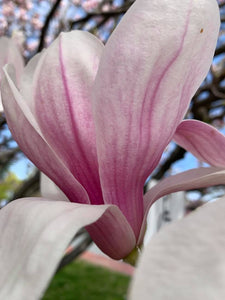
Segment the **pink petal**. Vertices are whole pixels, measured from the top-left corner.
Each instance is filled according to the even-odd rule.
[[[92,112],[90,98],[91,89],[103,48],[102,43],[89,33],[80,31],[73,31],[62,35],[46,50],[45,57],[39,65],[38,70],[35,75],[36,78],[34,90],[35,112],[35,117],[40,126],[42,133],[49,144],[63,161],[70,171],[83,186],[86,190],[92,204],[99,204],[103,203],[102,195],[99,178],[95,139],[95,131],[92,116]]]
[[[209,164],[214,166],[225,167],[225,136],[213,127],[205,123],[195,120],[185,120],[179,125],[174,136],[175,142],[184,148],[189,151],[200,160],[208,163]]]
[[[106,214],[113,214],[119,208],[107,206],[96,206],[76,204],[63,201],[54,201],[41,198],[26,198],[14,201],[1,210],[0,215],[0,229],[1,233],[0,246],[0,267],[1,271],[0,282],[0,298],[9,300],[32,299],[40,299],[56,269],[59,262],[67,246],[77,231],[82,227],[92,223],[99,219]],[[127,237],[122,237],[126,240],[119,240],[119,244],[127,243]],[[122,247],[118,246],[118,256]],[[107,226],[104,228],[107,234]]]
[[[138,244],[142,244],[143,237],[145,232],[146,220],[148,212],[152,204],[158,199],[165,195],[180,191],[182,191],[206,187],[223,184],[225,183],[225,172],[224,168],[214,167],[208,168],[201,168],[189,170],[166,178],[162,180],[148,191],[144,196],[144,201],[145,213],[142,226],[141,231],[138,242]]]
[[[26,106],[27,104],[34,115],[34,104],[33,89],[35,74],[37,70],[37,66],[41,63],[41,60],[43,60],[46,54],[45,48],[42,52],[37,54],[30,59],[28,63],[27,63],[21,78],[20,87],[20,93],[22,94],[23,98],[25,100]]]
[[[95,223],[87,227],[86,228],[90,234],[92,238],[97,245],[103,252],[109,256],[114,259],[121,259],[127,257],[136,245],[136,239],[133,231],[127,220],[117,206],[111,206],[111,209],[106,212],[102,217],[102,218]]]
[[[65,166],[64,164],[55,153],[48,145],[41,135],[40,129],[28,105],[17,89],[12,79],[14,74],[11,74],[11,71],[9,67],[5,69],[5,76],[3,77],[1,89],[3,103],[8,125],[14,138],[27,157],[41,170],[57,184],[72,201],[82,203],[90,203],[87,194],[81,185],[77,181]]]
[[[137,237],[139,233],[143,215],[142,190],[145,179],[156,166],[164,149],[172,137],[176,127],[183,117],[193,95],[207,73],[213,56],[219,29],[219,11],[216,1],[207,0],[191,1],[170,0],[165,1],[151,0],[139,0],[134,3],[113,33],[107,44],[103,53],[94,85],[93,104],[97,138],[97,148],[99,160],[101,181],[105,203],[117,204],[126,216],[133,228]]]
[[[4,111],[2,103],[1,94],[0,95],[0,115],[2,111],[3,112]]]
[[[189,215],[182,220],[165,227],[155,236],[144,250],[139,262],[132,286],[129,299],[132,300],[140,299],[145,300],[149,299],[160,300],[166,299],[177,300],[200,300],[225,299],[225,287],[224,283],[225,277],[225,258],[224,254],[225,242],[225,230],[224,221],[225,199],[224,196],[221,200],[205,205]]]
[[[21,77],[24,67],[24,61],[22,56],[17,46],[13,40],[7,37],[4,36],[0,38],[0,51],[1,55],[0,56],[0,81],[1,79],[3,74],[3,70],[2,69],[4,65],[10,63],[14,65],[16,72],[17,81],[20,82]]]
[[[5,64],[10,63],[14,65],[16,72],[17,81],[20,82],[24,66],[24,61],[22,56],[18,48],[12,39],[6,38],[8,37],[2,36],[4,37],[0,37],[0,81],[1,81],[3,74],[3,68]],[[1,98],[1,94],[0,96],[0,114],[3,110],[2,102]]]

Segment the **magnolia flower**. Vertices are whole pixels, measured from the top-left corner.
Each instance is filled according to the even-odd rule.
[[[19,82],[21,74],[22,74],[24,66],[24,63],[23,58],[17,46],[13,40],[7,37],[4,36],[0,38],[0,81],[1,81],[3,74],[3,66],[8,63],[12,63],[15,67],[16,71],[17,82]],[[0,98],[0,112],[3,111],[2,103]]]
[[[215,0],[182,1],[175,0],[159,1],[137,0],[128,11],[104,47],[101,42],[89,33],[77,31],[60,35],[48,49],[31,60],[26,66],[19,90],[16,85],[13,68],[9,65],[5,69],[5,76],[1,86],[3,102],[8,124],[14,137],[23,151],[60,189],[67,197],[43,198],[28,198],[15,201],[6,206],[0,213],[0,229],[4,229],[0,242],[0,266],[4,273],[0,278],[0,296],[4,299],[26,299],[27,295],[37,299],[46,287],[66,246],[79,228],[85,226],[95,242],[106,254],[115,259],[130,257],[142,244],[146,225],[146,217],[152,203],[163,195],[180,190],[224,182],[224,170],[219,167],[189,171],[163,181],[155,186],[143,197],[143,186],[146,179],[157,165],[164,150],[173,137],[177,128],[182,120],[192,97],[206,75],[212,59],[219,29],[219,11]]]

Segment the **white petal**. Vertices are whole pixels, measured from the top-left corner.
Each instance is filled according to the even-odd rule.
[[[69,201],[67,197],[66,196],[52,180],[43,173],[41,171],[40,178],[40,185],[41,193],[42,197],[55,200],[68,201]]]
[[[141,256],[132,286],[129,300],[145,300],[149,299],[158,300],[219,300],[225,299],[225,258],[224,254],[225,242],[225,228],[224,224],[225,216],[225,197],[213,203],[205,205],[182,220],[167,226],[158,233],[151,241]]]
[[[54,201],[41,198],[23,198],[25,199],[15,200],[0,211],[0,229],[1,233],[0,246],[0,299],[9,300],[36,300],[40,298],[55,271],[60,260],[67,246],[77,231],[82,227],[92,223],[99,219],[110,207],[108,206],[96,206],[76,204],[63,201]]]

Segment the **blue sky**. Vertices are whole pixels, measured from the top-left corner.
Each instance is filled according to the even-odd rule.
[[[24,157],[15,162],[14,162],[10,168],[10,171],[15,172],[19,179],[23,180],[23,179],[27,178],[27,176],[31,174],[33,169],[34,169],[34,166],[31,161]]]

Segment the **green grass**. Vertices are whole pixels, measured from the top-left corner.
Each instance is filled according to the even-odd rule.
[[[53,279],[43,299],[44,300],[113,300],[122,300],[126,299],[126,295],[128,287],[130,280],[129,276],[118,274],[120,273],[112,272],[104,268],[93,265],[80,260],[75,261],[58,272]]]

